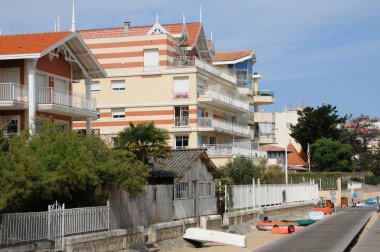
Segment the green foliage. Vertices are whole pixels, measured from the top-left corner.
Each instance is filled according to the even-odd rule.
[[[281,184],[285,183],[285,175],[281,167],[277,166],[270,166],[263,172],[261,178],[261,182],[265,184]]]
[[[46,123],[38,133],[31,136],[25,131],[20,136],[10,139],[8,151],[0,152],[0,212],[38,211],[46,209],[47,205],[57,201],[66,203],[67,207],[87,206],[104,204],[108,196],[108,191],[113,188],[125,189],[133,193],[142,193],[148,174],[148,169],[146,165],[139,161],[128,158],[127,151],[111,150],[97,136],[86,136],[72,132],[57,131],[51,123]]]
[[[360,177],[353,176],[352,178],[351,176],[351,180],[357,182],[363,182],[363,179]]]
[[[352,152],[352,148],[350,145],[341,143],[341,142],[331,139],[322,138],[318,140],[313,144],[311,146],[311,161],[313,165],[313,169],[320,171],[335,171],[350,172],[352,169],[352,164],[351,160]]]
[[[362,155],[361,154],[360,166],[362,170],[371,172],[376,176],[380,177],[380,149],[375,149],[377,150],[369,151],[368,151]]]
[[[366,184],[373,185],[377,185],[378,179],[376,176],[370,175],[366,175],[364,178],[364,183]]]
[[[251,184],[253,178],[260,178],[261,174],[261,170],[260,167],[254,165],[251,160],[247,159],[243,157],[237,157],[232,160],[225,165],[220,168],[221,174],[222,172],[222,177],[227,177],[231,179],[235,185]]]
[[[135,125],[131,122],[129,127],[124,129],[118,134],[118,138],[116,146],[116,149],[124,149],[129,151],[135,154],[137,159],[146,163],[155,158],[160,157],[167,157],[170,148],[167,143],[169,139],[169,135],[166,130],[155,127],[154,123],[152,122],[148,124],[141,124]]]
[[[228,208],[231,209],[233,208],[233,198],[232,185],[234,185],[234,183],[232,179],[228,177],[223,177],[219,179],[218,178],[215,182],[216,186],[216,189],[218,197],[224,198],[225,197],[226,189],[227,187],[227,196],[229,200],[227,200],[228,204]],[[226,203],[226,200],[225,201]]]
[[[322,106],[317,108],[307,107],[303,110],[298,112],[299,118],[297,124],[290,127],[291,133],[290,135],[301,145],[304,150],[306,150],[308,143],[311,144],[315,143],[318,139],[325,138],[330,138],[334,140],[338,140],[342,138],[343,130],[338,126],[345,122],[350,117],[346,116],[340,117],[337,113],[336,107],[329,104],[322,104]]]
[[[297,184],[298,183],[308,182],[313,179],[315,183],[320,184],[323,190],[324,189],[328,190],[337,188],[337,179],[342,176],[342,172],[301,172],[299,173],[289,173],[288,178],[289,179],[289,183]]]

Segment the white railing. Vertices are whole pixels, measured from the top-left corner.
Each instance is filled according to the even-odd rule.
[[[49,87],[50,88],[40,88],[38,91],[38,104],[54,104],[64,106],[96,112],[96,99],[93,98],[89,99],[84,96],[80,94],[73,93],[69,91],[57,89]]]
[[[198,91],[198,96],[203,96],[212,98],[229,105],[246,110],[248,113],[249,109],[249,106],[247,102],[242,99],[237,95],[235,95],[229,94],[221,91],[217,91],[211,87],[210,88],[201,90]]]
[[[192,217],[195,217],[194,208],[194,199],[175,199],[173,203],[174,205],[174,216],[176,219],[180,219]]]
[[[177,127],[184,127],[189,126],[189,117],[175,117],[175,119],[174,126]]]
[[[199,215],[209,215],[216,214],[217,212],[217,198],[215,197],[202,197],[204,198],[199,198]]]
[[[227,205],[226,211],[239,211],[251,209],[257,209],[261,207],[265,207],[287,205],[294,205],[308,203],[317,203],[319,199],[318,192],[318,184],[311,183],[295,184],[257,184],[253,183],[250,185],[232,185],[232,195],[226,194],[226,198],[231,201]]]
[[[13,213],[3,214],[2,216],[0,228],[0,245],[7,244],[49,239],[63,238],[66,235],[71,235],[81,233],[100,231],[109,229],[109,206],[91,207],[67,209],[62,208],[56,209],[52,209],[49,205],[49,211],[41,212]]]
[[[173,62],[171,66],[174,67],[190,67],[194,66],[204,70],[208,72],[235,84],[237,83],[236,76],[237,75],[230,74],[225,72],[217,67],[214,66],[205,61],[195,57],[179,56],[181,57],[174,57]]]
[[[29,87],[18,84],[12,83],[0,83],[0,101],[9,101],[28,102],[28,88]]]
[[[249,135],[249,131],[248,126],[246,126],[239,124],[220,119],[217,119],[205,117],[198,117],[198,127],[212,127],[219,131],[231,133],[237,133],[245,135]]]
[[[210,156],[242,156],[252,158],[267,158],[267,152],[265,151],[255,149],[247,147],[234,145],[232,144],[216,144],[214,145],[200,145],[199,148],[207,148],[207,154]]]

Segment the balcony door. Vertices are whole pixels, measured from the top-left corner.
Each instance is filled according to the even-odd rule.
[[[14,83],[19,84],[20,82],[20,69],[18,68],[3,68],[2,71],[2,83]]]
[[[36,73],[35,77],[36,85],[37,98],[37,102],[41,104],[51,104],[52,102],[52,95],[48,86],[47,76],[39,73]]]
[[[0,94],[0,100],[20,100],[22,94],[20,93],[20,89],[13,85],[13,83],[19,84],[20,80],[20,69],[18,68],[4,68],[3,67],[2,72],[0,68],[0,83],[4,83],[0,86],[1,87]]]
[[[54,103],[57,104],[67,106],[71,105],[70,104],[69,85],[69,83],[65,80],[57,78],[54,78]]]
[[[189,124],[189,107],[187,106],[176,106],[174,111],[175,113],[175,126],[179,127],[180,126],[188,126]]]

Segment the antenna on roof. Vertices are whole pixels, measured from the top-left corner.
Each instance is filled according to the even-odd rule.
[[[57,24],[58,23],[54,22],[54,31],[57,32]]]
[[[58,15],[57,26],[57,31],[60,32],[60,18]]]
[[[74,32],[76,31],[76,23],[75,8],[75,0],[73,0],[72,11],[72,24],[71,31]]]
[[[199,19],[199,22],[202,23],[202,6],[200,5]]]
[[[157,11],[156,18],[156,22],[158,25],[159,21],[159,15]]]
[[[213,32],[211,28],[211,32],[210,37],[211,41],[213,41]]]
[[[183,13],[183,24],[186,24],[185,15],[185,13]]]

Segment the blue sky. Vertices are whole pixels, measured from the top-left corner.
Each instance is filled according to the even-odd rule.
[[[380,0],[320,0],[316,1],[306,0],[219,0],[139,0],[77,0],[77,29],[121,26],[124,21],[131,21],[132,25],[154,24],[158,11],[160,23],[182,22],[182,16],[184,12],[188,22],[199,20],[199,6],[202,5],[203,22],[207,33],[213,32],[217,51],[247,49],[255,49],[258,59],[254,70],[265,77],[260,84],[261,90],[274,90],[277,102],[266,110],[279,111],[286,106],[288,108],[303,105],[317,106],[326,103],[336,105],[340,114],[368,115],[380,118]],[[3,12],[0,16],[0,28],[3,34],[30,32],[53,31],[56,18],[60,16],[62,29],[70,29],[72,0],[0,0],[0,8]]]

